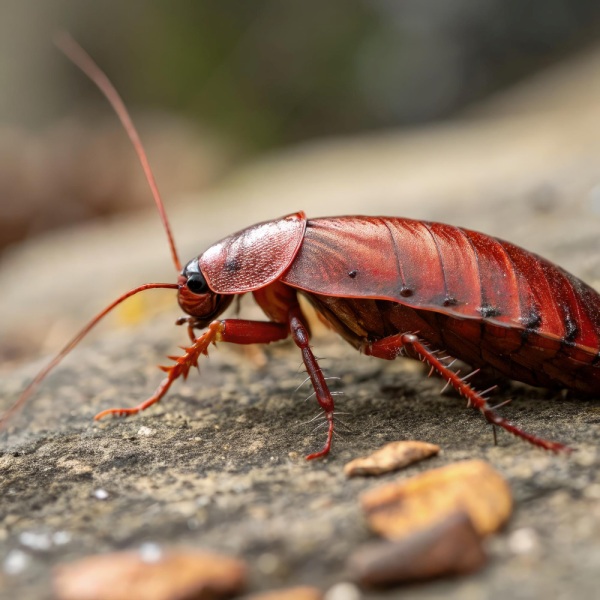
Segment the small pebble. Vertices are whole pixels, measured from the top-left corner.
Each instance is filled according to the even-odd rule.
[[[19,535],[19,542],[23,545],[33,550],[42,551],[48,551],[52,546],[52,538],[49,533],[33,532],[24,532]]]
[[[508,545],[510,550],[515,554],[528,554],[535,550],[538,546],[538,536],[534,529],[530,528],[522,528],[512,532],[508,539]]]
[[[431,526],[406,536],[400,540],[379,542],[366,545],[356,551],[349,559],[348,570],[363,587],[385,587],[404,582],[430,579],[443,576],[463,575],[480,569],[486,563],[486,556],[482,546],[482,542],[469,517],[464,513],[458,512]]]
[[[139,552],[120,552],[93,556],[56,568],[54,575],[54,589],[57,600],[131,600],[137,598],[148,600],[178,600],[184,598],[209,598],[213,600],[232,597],[241,593],[246,585],[247,569],[243,562],[226,556],[193,550],[162,551],[154,544],[145,544]]]
[[[105,490],[100,488],[93,491],[93,495],[96,499],[103,500],[107,499],[109,496],[108,492]]]
[[[378,475],[401,469],[424,459],[438,454],[440,450],[439,446],[425,442],[413,440],[406,440],[393,442],[387,444],[367,457],[358,458],[345,465],[344,470],[345,475],[349,477],[364,475]]]
[[[343,582],[334,585],[326,592],[324,600],[362,600],[362,594],[358,587],[354,584],[349,582]]]
[[[155,432],[156,431],[146,426],[141,426],[137,433],[138,436],[144,436],[148,437],[154,435]]]
[[[323,600],[323,594],[319,589],[305,586],[291,588],[274,590],[272,591],[254,594],[245,597],[241,600]]]
[[[512,498],[509,486],[502,476],[486,462],[481,460],[473,460],[454,463],[441,468],[428,471],[407,479],[403,479],[372,489],[361,496],[361,503],[369,525],[373,531],[388,539],[397,539],[441,521],[449,515],[459,511],[468,514],[480,536],[496,532],[508,519],[512,510]]]
[[[58,546],[68,544],[71,540],[71,534],[65,531],[59,531],[52,534],[52,540],[54,544]]]
[[[139,549],[140,557],[143,562],[147,563],[151,563],[158,562],[162,558],[163,554],[161,549],[159,545],[152,542],[148,542],[141,545]]]
[[[10,551],[4,560],[3,567],[4,572],[8,575],[17,575],[23,572],[27,567],[30,561],[29,555],[22,551],[17,549]]]

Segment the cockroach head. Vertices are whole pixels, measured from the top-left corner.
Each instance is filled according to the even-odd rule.
[[[206,326],[223,312],[233,300],[233,294],[218,294],[211,290],[200,268],[198,258],[193,258],[183,269],[178,280],[178,301],[180,306],[185,312],[198,320],[198,327]]]

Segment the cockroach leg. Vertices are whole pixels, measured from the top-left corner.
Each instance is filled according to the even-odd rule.
[[[270,322],[260,322],[232,319],[211,322],[206,331],[192,342],[191,346],[184,348],[185,352],[182,356],[168,356],[175,361],[174,365],[158,367],[167,373],[167,377],[162,381],[155,392],[148,400],[133,408],[108,409],[95,416],[96,421],[110,414],[117,416],[128,416],[139,412],[160,401],[175,380],[181,376],[186,379],[192,366],[198,368],[198,361],[201,355],[208,355],[208,348],[211,343],[222,342],[229,342],[239,344],[266,343],[283,339],[288,335],[286,325]]]
[[[182,375],[185,380],[191,367],[197,367],[199,357],[203,354],[208,355],[208,346],[216,341],[221,333],[222,321],[215,321],[209,325],[206,332],[193,341],[192,346],[184,348],[185,354],[181,356],[169,356],[169,358],[175,361],[175,365],[163,366],[158,367],[167,373],[167,377],[161,382],[152,396],[142,403],[135,407],[131,408],[108,409],[101,412],[95,416],[95,420],[99,420],[109,415],[112,415],[120,417],[132,415],[142,411],[161,400],[175,380]]]
[[[289,312],[289,327],[292,338],[301,351],[303,360],[315,392],[319,404],[324,411],[328,424],[328,432],[326,442],[322,450],[318,452],[306,456],[306,460],[312,460],[327,455],[331,448],[334,429],[334,420],[333,416],[334,406],[333,398],[329,390],[322,371],[309,345],[309,334],[301,312],[299,306],[293,306]]]
[[[497,414],[488,404],[483,395],[494,388],[491,388],[480,393],[473,389],[468,382],[461,378],[446,365],[441,362],[424,344],[415,334],[397,334],[366,345],[363,349],[365,354],[387,359],[395,358],[399,353],[400,348],[404,347],[409,356],[417,357],[432,367],[468,401],[468,405],[480,410],[490,424],[499,426],[514,435],[523,439],[536,446],[555,452],[571,452],[570,448],[560,443],[549,441],[526,432]]]

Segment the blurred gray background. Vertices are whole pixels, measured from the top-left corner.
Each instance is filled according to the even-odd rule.
[[[243,1],[142,1],[86,3],[72,1],[2,0],[0,9],[0,308],[0,361],[7,365],[41,350],[51,350],[83,320],[117,294],[143,281],[174,278],[164,238],[136,158],[117,120],[97,90],[51,43],[54,32],[66,29],[89,51],[117,86],[136,121],[167,204],[184,263],[220,237],[256,221],[304,208],[309,215],[376,213],[442,220],[481,229],[545,253],[594,283],[596,261],[587,254],[565,255],[551,246],[573,232],[564,226],[567,213],[596,238],[598,201],[600,131],[598,127],[600,3],[589,0],[415,0]],[[556,235],[531,236],[531,214],[560,207]]]
[[[52,33],[63,28],[71,32],[107,71],[134,114],[149,121],[145,136],[162,148],[160,167],[163,188],[173,193],[195,190],[257,154],[315,139],[419,125],[458,114],[485,97],[595,43],[600,29],[600,3],[590,0],[535,0],[525,3],[515,0],[348,0],[310,1],[244,0],[89,2],[33,0],[2,0],[0,27],[0,179],[1,211],[0,248],[41,231],[87,218],[146,204],[145,189],[132,183],[128,150],[121,147],[122,137],[100,94],[52,47]]]

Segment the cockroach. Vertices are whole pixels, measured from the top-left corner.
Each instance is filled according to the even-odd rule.
[[[132,295],[153,288],[177,289],[179,305],[188,316],[178,319],[177,324],[186,325],[191,342],[182,356],[169,357],[175,363],[161,368],[167,374],[151,397],[136,407],[104,410],[94,417],[133,415],[160,401],[177,378],[186,376],[213,343],[226,342],[237,344],[265,344],[291,337],[298,347],[328,427],[324,448],[305,457],[310,460],[329,454],[334,430],[334,400],[309,342],[309,328],[297,298],[304,295],[332,329],[363,354],[389,360],[404,356],[421,360],[466,398],[468,405],[481,411],[487,421],[539,447],[556,452],[570,450],[565,445],[530,434],[498,415],[483,393],[450,367],[456,358],[478,369],[489,367],[503,376],[537,386],[568,389],[586,393],[600,391],[600,295],[585,283],[545,259],[508,242],[473,231],[439,223],[392,217],[349,216],[309,219],[301,212],[253,225],[218,242],[182,267],[162,202],[138,134],[116,90],[95,63],[71,38],[62,36],[57,44],[97,85],[115,109],[138,154],[164,225],[178,277],[177,283],[147,283],[124,294],[95,316],[31,382],[3,420],[20,407],[44,378],[107,313]],[[235,298],[250,292],[269,320],[264,322],[234,318],[218,319]]]

